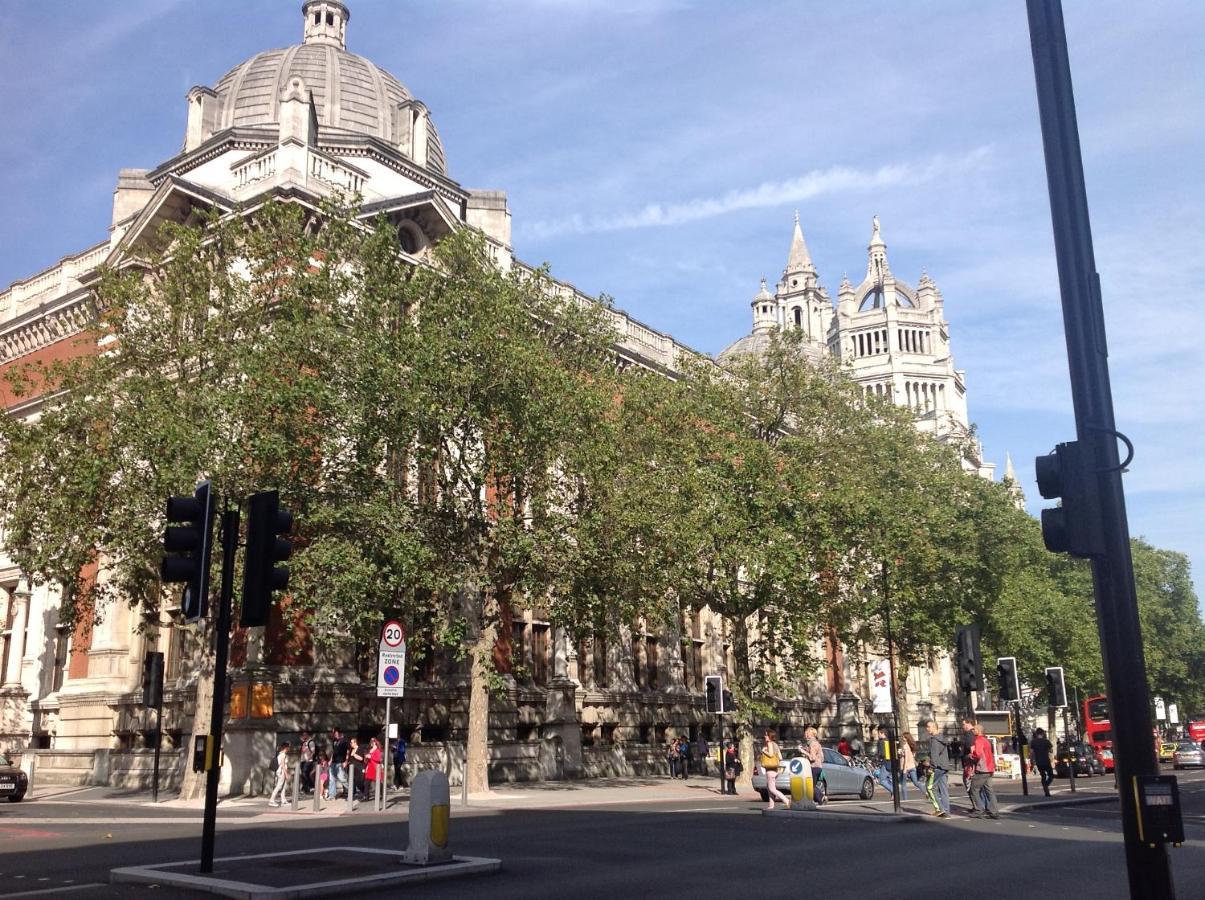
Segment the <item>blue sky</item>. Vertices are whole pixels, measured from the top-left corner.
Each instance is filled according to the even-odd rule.
[[[390,70],[427,104],[442,135],[451,176],[466,186],[508,191],[517,253],[591,293],[608,292],[628,313],[712,354],[750,329],[748,298],[783,269],[796,208],[822,281],[834,296],[843,272],[860,281],[872,215],[880,215],[893,272],[913,284],[925,267],[944,293],[956,363],[967,372],[970,410],[990,459],[1001,465],[1010,452],[1033,512],[1042,507],[1033,480],[1033,458],[1074,435],[1031,58],[1022,2],[687,2],[683,0],[445,0],[439,3],[350,0],[349,48]],[[1205,67],[1200,64],[1205,18],[1193,2],[1068,1],[1065,8],[1098,267],[1102,279],[1118,425],[1138,447],[1126,484],[1132,534],[1191,555],[1199,586],[1205,561],[1205,318],[1203,245]],[[300,2],[6,2],[0,41],[0,197],[0,286],[105,238],[118,168],[154,166],[181,149],[186,92],[193,84],[209,84],[253,53],[300,40]]]

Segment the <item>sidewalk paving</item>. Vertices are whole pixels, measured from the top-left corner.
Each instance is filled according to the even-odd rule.
[[[696,800],[708,809],[746,806],[752,813],[765,806],[747,786],[737,796],[721,795],[714,780],[702,776],[683,782],[662,776],[600,779],[553,782],[521,782],[496,785],[489,793],[469,795],[467,810],[548,809],[647,804]],[[204,799],[184,800],[161,792],[158,804],[151,803],[150,792],[97,787],[64,787],[38,791],[30,803],[51,805],[128,805],[146,813],[152,810],[201,817]],[[996,785],[1001,811],[1007,813],[1114,801],[1117,795],[1110,785],[1083,787],[1073,794],[1065,786],[1048,799],[1033,785],[1029,797],[1021,795],[1019,782],[1001,781]],[[219,801],[219,815],[238,818],[335,817],[348,815],[346,799],[322,800],[320,812],[314,813],[312,796],[302,795],[297,812],[289,802],[279,807],[269,806],[265,796],[224,797]],[[821,808],[826,817],[894,818],[892,798],[879,790],[871,801],[832,799]],[[903,816],[931,819],[929,802],[912,790],[902,805]],[[406,789],[390,792],[385,815],[406,815],[410,796]],[[372,802],[356,802],[351,815],[374,815]],[[454,811],[465,811],[459,790],[453,787],[451,800]],[[956,808],[963,793],[956,783],[951,790]]]

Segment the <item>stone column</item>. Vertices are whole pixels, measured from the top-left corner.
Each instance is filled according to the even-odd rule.
[[[3,673],[3,683],[7,685],[21,685],[22,663],[26,649],[25,634],[28,622],[29,604],[31,595],[27,579],[23,577],[18,583],[17,587],[11,592],[9,602],[13,605],[12,626],[10,637],[9,654],[7,671]]]
[[[568,677],[569,640],[566,630],[558,626],[553,631],[554,649],[554,671],[546,692],[545,732],[554,742],[552,759],[555,767],[551,777],[571,778],[580,776],[582,769],[581,725],[578,718],[575,696],[578,685],[576,681]],[[546,772],[545,777],[551,776]]]
[[[623,625],[618,630],[618,639],[608,642],[608,683],[613,690],[622,691],[631,691],[636,689],[633,667],[634,663],[632,656],[632,630],[630,626]]]
[[[671,693],[686,693],[686,688],[684,675],[685,665],[683,657],[681,640],[682,632],[680,621],[668,627],[664,635],[664,653],[668,677],[664,690]]]

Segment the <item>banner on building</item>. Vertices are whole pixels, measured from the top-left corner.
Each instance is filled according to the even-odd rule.
[[[1164,721],[1166,717],[1165,701],[1162,697],[1156,696],[1154,699],[1156,720],[1160,721]]]
[[[870,670],[872,710],[875,714],[892,713],[891,684],[891,673],[889,660],[884,659],[871,661]]]
[[[1168,710],[1170,724],[1175,725],[1179,725],[1178,705],[1173,703],[1169,705]]]

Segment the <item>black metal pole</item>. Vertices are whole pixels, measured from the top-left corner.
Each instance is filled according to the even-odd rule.
[[[153,767],[152,802],[157,804],[159,791],[161,746],[162,740],[161,732],[162,716],[162,687],[160,687],[160,701],[156,708],[156,722]]]
[[[1099,502],[1105,553],[1092,561],[1095,600],[1113,731],[1114,762],[1118,780],[1131,897],[1173,898],[1174,888],[1166,847],[1139,841],[1137,800],[1131,786],[1136,776],[1159,774],[1152,741],[1149,697],[1115,427],[1099,279],[1096,271],[1062,9],[1059,0],[1026,0],[1052,216],[1077,437],[1095,471],[1094,484]]]
[[[724,722],[723,713],[718,713],[717,717],[718,733],[719,737],[718,744],[718,751],[720,783],[720,795],[726,794],[726,773],[724,739]],[[720,704],[723,705],[723,689],[721,688]]]
[[[884,561],[881,570],[885,623],[889,668],[893,729],[889,739],[892,781],[893,809],[896,814],[901,813],[901,791],[897,741],[899,737],[897,691],[894,658],[893,638],[891,626],[887,566]]]
[[[208,874],[213,872],[213,864],[218,792],[221,770],[223,721],[225,716],[227,666],[232,612],[232,602],[235,555],[237,551],[239,532],[239,511],[235,508],[224,512],[222,516],[222,567],[217,621],[215,629],[214,676],[210,731],[214,749],[209,771],[207,773],[200,872]]]
[[[1065,737],[1069,751],[1072,746],[1072,740],[1068,722],[1068,715],[1066,707],[1064,707],[1063,714]],[[1070,789],[1072,793],[1076,792],[1075,774],[1073,762],[1074,756],[1069,764],[1069,779]]]
[[[1021,708],[1019,700],[1016,706],[1015,731],[1015,736],[1017,744],[1017,751],[1020,763],[1022,786],[1024,796],[1028,796],[1029,792],[1027,778],[1027,764],[1024,740],[1021,724]]]

